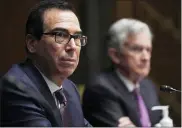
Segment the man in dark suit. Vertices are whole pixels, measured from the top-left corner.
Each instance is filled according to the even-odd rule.
[[[112,62],[113,67],[108,70],[94,76],[86,87],[83,97],[83,109],[85,117],[91,122],[93,126],[100,126],[104,127],[108,126],[117,127],[115,126],[122,127],[132,126],[143,127],[148,127],[153,126],[159,122],[161,118],[161,113],[158,111],[151,111],[151,107],[159,105],[158,97],[155,89],[155,85],[147,78],[150,70],[150,63],[152,48],[152,35],[150,30],[147,24],[135,19],[121,19],[116,22],[110,27],[108,35],[108,54]]]
[[[84,118],[81,107],[79,94],[74,83],[67,79],[74,71],[78,65],[81,46],[86,45],[86,37],[82,33],[78,19],[72,7],[68,2],[59,0],[60,1],[50,1],[42,1],[32,8],[27,21],[26,28],[26,42],[27,58],[25,62],[13,65],[11,69],[2,77],[0,85],[0,126],[28,126],[37,127],[46,126],[50,127],[54,126],[59,127],[63,126],[76,127],[82,127],[91,126]]]

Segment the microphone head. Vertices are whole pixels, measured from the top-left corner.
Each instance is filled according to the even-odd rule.
[[[175,91],[176,90],[171,87],[166,85],[161,85],[160,87],[160,91],[167,92],[171,93]]]

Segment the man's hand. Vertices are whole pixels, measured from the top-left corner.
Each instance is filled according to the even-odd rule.
[[[117,121],[119,122],[118,127],[136,127],[133,123],[129,118],[130,117],[122,117]]]

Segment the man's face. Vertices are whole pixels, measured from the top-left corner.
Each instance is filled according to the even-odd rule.
[[[43,34],[41,38],[37,43],[36,49],[36,53],[38,57],[39,60],[41,60],[41,64],[40,66],[44,67],[44,71],[46,69],[49,74],[50,75],[63,77],[67,77],[71,75],[73,73],[77,66],[79,61],[79,57],[81,48],[80,46],[76,46],[73,38],[72,37],[68,44],[60,44],[55,42],[55,35],[47,35]],[[43,16],[44,21],[43,26],[43,31],[44,33],[57,32],[63,31],[64,32],[73,35],[81,32],[79,22],[76,16],[73,12],[56,9],[50,9],[45,12]]]
[[[120,63],[121,67],[125,69],[128,73],[129,74],[133,74],[142,77],[144,77],[148,75],[150,70],[150,62],[151,58],[152,46],[151,40],[148,35],[147,35],[144,33],[140,33],[138,34],[129,36],[125,43],[123,44],[120,59]]]

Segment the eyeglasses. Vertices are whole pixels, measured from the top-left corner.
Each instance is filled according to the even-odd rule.
[[[125,43],[124,46],[125,46],[131,51],[135,53],[141,53],[144,49],[149,53],[153,52],[152,51],[152,48],[150,47],[144,47],[137,45],[129,45]]]
[[[85,46],[87,42],[87,37],[81,34],[78,34],[72,35],[68,33],[64,32],[49,32],[45,33],[42,33],[46,35],[51,35],[55,36],[55,42],[61,44],[68,44],[72,37],[74,39],[75,43],[75,45],[80,46]]]

